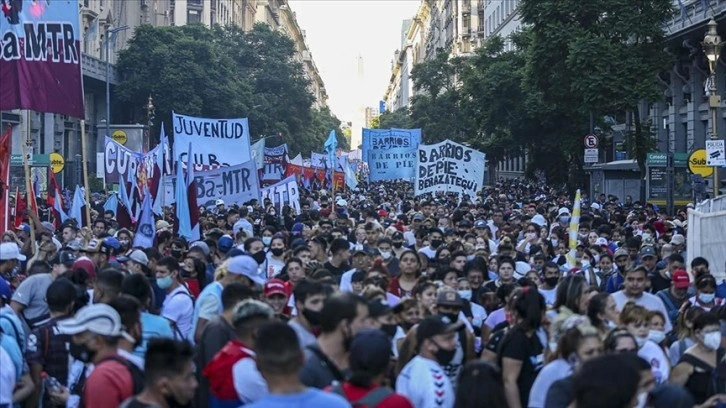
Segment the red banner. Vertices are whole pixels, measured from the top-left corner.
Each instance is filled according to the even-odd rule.
[[[12,136],[12,127],[9,126],[5,132],[0,137],[0,234],[4,234],[4,232],[8,230],[9,214],[8,198],[9,194],[8,187],[9,189],[10,161],[10,155],[11,149],[10,145]]]
[[[300,166],[288,163],[286,169],[286,173],[285,177],[295,175],[299,185],[307,189],[330,189],[330,175],[325,169]],[[335,186],[335,190],[343,189],[345,185],[345,175],[341,172],[336,172],[334,176]]]

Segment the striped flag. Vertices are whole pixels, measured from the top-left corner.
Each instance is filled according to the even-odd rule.
[[[576,259],[576,248],[578,244],[578,240],[579,224],[581,212],[581,193],[579,189],[577,189],[569,226],[569,251],[566,256],[567,262],[570,268],[575,267],[577,262]]]

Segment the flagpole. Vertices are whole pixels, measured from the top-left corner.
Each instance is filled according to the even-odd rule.
[[[35,253],[35,226],[32,217],[29,215],[32,210],[32,202],[30,199],[30,194],[33,194],[30,173],[30,167],[28,153],[28,148],[31,143],[30,121],[30,111],[25,109],[25,116],[21,115],[21,120],[25,121],[24,125],[21,129],[25,129],[25,137],[22,143],[21,142],[23,157],[23,162],[25,178],[26,198],[26,212],[28,212],[28,217],[30,228],[30,243],[29,247],[31,252],[31,255]],[[20,216],[16,213],[16,217]]]
[[[89,179],[88,175],[87,154],[87,144],[85,126],[85,119],[81,119],[81,143],[82,155],[83,181],[85,193],[86,209],[85,214],[88,228],[91,228],[90,202]]]
[[[161,212],[162,220],[164,215],[165,201],[165,193],[166,191],[164,181],[165,180],[164,175],[166,165],[166,161],[165,152],[166,146],[164,141],[165,137],[165,133],[160,136],[161,149],[162,159],[162,163],[160,167],[161,174],[160,175],[160,184],[161,188],[157,190],[157,194],[161,194],[161,205],[162,207]],[[164,125],[162,124],[162,130]]]

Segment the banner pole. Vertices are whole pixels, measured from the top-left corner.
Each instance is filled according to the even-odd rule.
[[[32,187],[31,174],[28,148],[31,143],[31,134],[30,127],[31,123],[29,110],[25,110],[25,115],[21,115],[21,120],[24,120],[22,128],[25,132],[25,136],[21,144],[22,148],[26,195],[26,211],[28,214],[28,224],[30,227],[30,244],[29,246],[32,256],[35,252],[35,225],[34,220],[31,214],[32,211],[31,204],[32,203],[30,194],[34,194]],[[17,196],[15,200],[19,200]],[[20,215],[17,213],[16,217]]]
[[[82,158],[83,180],[84,187],[85,193],[86,208],[85,215],[88,227],[91,228],[90,198],[89,183],[88,176],[87,153],[87,144],[85,126],[85,119],[81,119],[81,140]]]

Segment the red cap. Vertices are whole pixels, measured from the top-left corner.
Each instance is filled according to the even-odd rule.
[[[688,274],[686,270],[682,269],[677,269],[673,274],[671,280],[673,284],[674,284],[676,288],[681,289],[688,288],[690,285],[690,279]]]
[[[287,297],[287,292],[285,282],[279,279],[272,279],[265,283],[264,288],[264,296],[269,297],[276,294],[281,294]]]

